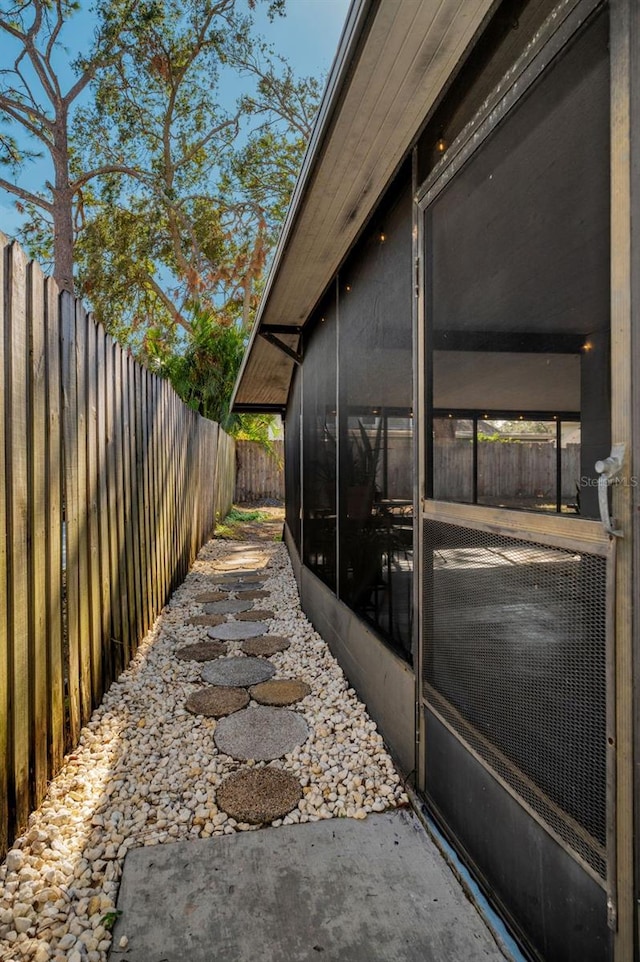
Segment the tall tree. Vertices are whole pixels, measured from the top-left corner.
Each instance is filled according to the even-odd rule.
[[[71,140],[70,119],[75,108],[100,70],[116,62],[121,54],[121,34],[136,10],[135,0],[121,3],[110,15],[101,17],[87,55],[77,58],[65,83],[66,71],[60,69],[59,57],[65,28],[78,6],[72,0],[30,0],[11,4],[0,11],[0,32],[14,62],[0,68],[0,118],[3,128],[0,138],[0,166],[5,168],[6,176],[0,178],[0,187],[17,198],[30,211],[46,218],[51,226],[54,275],[61,288],[73,291],[74,202],[82,188],[96,178],[109,172],[127,171],[128,165],[121,163],[80,168],[75,164]],[[25,163],[44,153],[50,158],[52,175],[40,191],[28,190],[19,179]]]
[[[13,64],[0,69],[0,156],[7,173],[0,186],[17,198],[27,216],[21,235],[33,256],[52,261],[59,286],[83,294],[107,329],[169,378],[187,403],[237,429],[244,428],[228,414],[228,401],[266,263],[290,197],[319,100],[320,86],[313,78],[297,80],[288,66],[254,32],[251,14],[258,0],[102,0],[95,13],[95,30],[87,52],[70,63],[62,41],[80,7],[74,0],[18,0],[0,15],[0,27],[14,48]],[[38,192],[26,188],[19,175],[39,151],[49,158],[54,175]],[[271,17],[283,12],[285,0],[263,0]]]
[[[0,26],[15,51],[13,65],[0,69],[0,155],[7,176],[0,178],[0,187],[17,197],[26,218],[20,237],[33,255],[50,264],[61,287],[72,290],[75,282],[106,326],[122,339],[141,343],[150,331],[162,330],[167,350],[189,332],[194,312],[205,311],[224,324],[240,316],[246,330],[266,259],[271,248],[297,173],[319,97],[319,85],[311,79],[297,81],[290,69],[254,34],[250,14],[257,0],[106,0],[96,10],[94,35],[86,53],[70,63],[63,42],[80,7],[72,0],[27,0],[0,13]],[[53,175],[38,192],[27,188],[19,175],[39,151],[50,159]],[[265,0],[271,17],[283,11],[285,0]]]
[[[177,5],[166,2],[124,57],[100,75],[93,105],[84,113],[82,129],[90,133],[83,150],[107,165],[127,156],[128,162],[145,171],[145,178],[112,177],[85,204],[86,228],[78,246],[80,282],[102,320],[113,307],[114,290],[120,314],[128,318],[134,333],[163,330],[168,344],[178,328],[189,332],[194,313],[206,312],[224,324],[241,316],[246,329],[256,288],[294,182],[318,101],[319,87],[313,80],[296,81],[286,64],[280,64],[266,45],[254,36],[250,19],[228,0],[195,0]],[[232,87],[243,92],[234,102],[229,92]]]

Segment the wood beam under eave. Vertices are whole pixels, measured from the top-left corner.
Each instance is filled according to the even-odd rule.
[[[297,365],[301,365],[303,359],[301,354],[290,347],[273,334],[267,330],[261,329],[258,335],[291,358]]]

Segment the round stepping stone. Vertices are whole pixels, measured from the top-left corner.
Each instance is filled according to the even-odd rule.
[[[238,687],[214,687],[197,690],[190,695],[184,705],[191,713],[217,718],[231,714],[246,707],[249,702],[249,697],[246,689]]]
[[[186,623],[189,625],[198,626],[214,627],[226,622],[225,616],[221,615],[196,615],[188,619]]]
[[[206,662],[218,658],[226,652],[226,646],[216,641],[210,640],[195,643],[181,647],[176,653],[176,657],[181,660],[193,660],[199,662]]]
[[[250,759],[267,761],[282,757],[304,742],[308,738],[309,730],[305,721],[297,712],[284,708],[252,706],[223,719],[218,723],[214,736],[214,740],[219,750],[235,759],[246,761]]]
[[[228,570],[212,577],[211,579],[214,584],[220,584],[224,589],[229,582],[237,582],[243,579],[248,578],[261,581],[266,580],[266,575],[256,570]]]
[[[270,591],[257,589],[258,590],[242,590],[237,592],[237,598],[243,600],[252,600],[270,597],[271,593]]]
[[[312,691],[310,686],[299,679],[272,679],[251,687],[249,691],[252,698],[261,704],[281,707],[293,704],[301,700]]]
[[[266,823],[285,816],[297,806],[303,794],[301,785],[293,775],[278,769],[266,767],[259,769],[247,769],[233,774],[226,778],[216,793],[216,803],[219,808],[237,821],[252,824]]]
[[[204,607],[205,613],[210,614],[228,614],[249,611],[252,607],[251,602],[247,601],[229,599],[207,604]]]
[[[245,622],[231,621],[209,629],[208,634],[211,638],[222,640],[235,640],[239,641],[265,634],[268,629],[268,625],[264,622]]]
[[[210,684],[218,686],[227,686],[248,687],[271,678],[275,672],[275,667],[265,659],[244,657],[231,657],[217,660],[217,662],[205,665],[202,672],[202,679]]]
[[[194,602],[199,604],[214,603],[226,600],[229,598],[229,592],[225,591],[212,591],[199,594],[194,598]]]
[[[289,648],[291,643],[289,639],[280,636],[272,635],[266,635],[242,641],[241,650],[246,654],[252,656],[260,656],[269,657],[278,652],[283,651]]]
[[[246,622],[263,621],[274,617],[274,612],[263,609],[252,609],[239,612],[236,616],[237,620]],[[251,603],[245,603],[248,605]]]
[[[240,581],[230,582],[225,585],[227,589],[234,592],[242,590],[249,590],[260,589],[264,583],[264,580],[256,581]]]

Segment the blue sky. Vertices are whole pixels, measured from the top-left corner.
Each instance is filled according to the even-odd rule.
[[[287,15],[270,22],[259,4],[255,17],[258,31],[289,61],[298,75],[326,75],[331,67],[349,5],[349,0],[287,0]],[[0,231],[12,235],[19,225],[19,218],[12,197],[0,189]],[[27,188],[39,190],[41,180],[49,176],[49,166],[44,160],[30,166],[21,179],[21,183]],[[12,55],[5,38],[0,37],[0,62],[6,62]],[[86,35],[85,31],[90,22],[89,16],[81,12],[78,19],[78,36]],[[89,5],[83,2],[81,7],[85,8]],[[69,30],[68,41],[72,38]]]
[[[349,0],[287,0],[287,15],[283,18],[277,18],[271,25],[264,14],[256,13],[256,19],[260,25],[260,29],[273,44],[291,63],[299,74],[315,74],[321,72],[328,73],[336,50],[349,5]]]

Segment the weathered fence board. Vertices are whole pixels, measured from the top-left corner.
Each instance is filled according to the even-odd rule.
[[[109,635],[111,640],[110,653],[110,665],[111,677],[115,679],[122,669],[122,639],[119,585],[119,567],[116,500],[117,496],[116,458],[114,430],[115,404],[114,344],[110,335],[105,336],[105,379],[103,403],[106,411],[106,441],[107,487],[106,522],[109,552],[109,602],[110,620]]]
[[[220,430],[216,466],[216,473],[218,481],[215,491],[216,519],[224,518],[232,504],[234,493],[235,467],[235,445],[232,439]]]
[[[77,460],[77,395],[75,353],[75,301],[66,292],[61,295],[62,341],[63,435],[63,474],[64,488],[63,497],[66,570],[65,574],[64,609],[66,617],[67,659],[66,670],[66,697],[69,739],[75,744],[79,736],[80,723],[79,656],[80,610],[78,573],[79,543],[79,506]]]
[[[9,559],[9,609],[8,613],[9,645],[10,715],[12,756],[9,780],[15,795],[15,823],[20,824],[27,818],[30,805],[30,782],[29,775],[31,722],[29,645],[24,643],[29,637],[28,529],[28,469],[26,440],[28,436],[28,393],[26,301],[26,259],[18,246],[12,244],[10,260],[11,273],[7,285],[9,302],[6,317],[7,382],[6,387],[7,407],[6,433],[8,457],[6,467],[7,491],[7,539]]]
[[[107,687],[113,680],[111,654],[111,581],[110,558],[109,503],[108,423],[107,404],[107,338],[103,327],[97,326],[97,391],[96,395],[97,413],[98,485],[98,513],[99,535],[101,630],[101,662],[103,687]]]
[[[0,716],[6,720],[6,724],[0,724],[0,799],[8,799],[11,758],[10,748],[11,744],[9,708],[9,669],[7,579],[7,546],[5,537],[0,537]],[[5,308],[2,315],[2,336],[0,340],[0,532],[6,531],[6,465],[5,442],[6,402],[5,366],[5,333],[7,320]],[[12,828],[9,823],[10,812],[7,805],[2,805],[0,801],[0,851],[4,851],[7,846]],[[0,235],[0,245],[2,252],[0,259],[0,291],[7,290],[6,279],[9,267],[7,262],[9,252],[4,235]]]
[[[98,381],[97,358],[99,330],[88,318],[87,329],[86,370],[87,386],[87,528],[89,592],[88,590],[91,658],[90,687],[92,708],[98,703],[101,693],[102,654],[101,591],[100,559],[99,506],[98,446]]]
[[[128,649],[129,659],[134,655],[138,637],[135,589],[135,560],[133,534],[133,498],[131,444],[133,433],[131,417],[131,397],[132,387],[130,375],[130,356],[122,352],[122,382],[123,386],[122,405],[123,443],[124,491],[123,501],[125,528],[125,564],[126,572],[127,612],[129,627],[129,638]]]
[[[87,384],[88,318],[80,302],[75,302],[75,352],[77,409],[76,432],[76,459],[78,492],[77,575],[79,612],[78,661],[80,700],[80,724],[85,725],[91,714],[91,647],[89,610],[90,598],[90,559],[88,529],[87,438]]]
[[[61,369],[60,346],[61,342],[59,294],[56,284],[51,278],[46,280],[46,328],[47,412],[46,418],[47,430],[46,498],[47,528],[45,543],[46,570],[46,625],[48,645],[48,726],[49,772],[57,771],[62,761],[65,745],[63,639],[63,441]]]
[[[234,441],[180,402],[168,384],[141,367],[113,341],[69,293],[59,293],[53,280],[44,278],[38,266],[27,261],[19,246],[0,235],[0,533],[0,857],[25,824],[30,810],[41,802],[48,784],[106,689],[133,657],[138,644],[211,531],[216,514],[226,513],[231,504],[235,470]]]
[[[48,769],[47,732],[47,652],[46,625],[46,557],[44,551],[46,532],[46,394],[44,278],[38,264],[30,263],[27,274],[29,354],[31,363],[29,409],[29,431],[28,446],[31,455],[29,460],[28,519],[32,549],[29,555],[29,587],[31,603],[29,633],[31,638],[30,669],[33,734],[31,747],[33,803],[39,804],[46,791]]]
[[[144,634],[143,604],[142,569],[140,549],[138,507],[137,489],[138,485],[137,456],[137,447],[136,443],[138,426],[136,413],[137,395],[136,366],[130,354],[127,358],[129,391],[129,417],[130,499],[132,551],[133,587],[135,629],[134,634],[136,641]]]
[[[0,852],[5,850],[10,838],[9,782],[11,735],[9,728],[9,644],[7,618],[0,618],[0,717],[5,719],[5,724],[0,726]],[[6,406],[0,418],[0,526],[0,530],[6,531],[7,526],[6,505],[6,485],[7,469],[5,439]],[[7,388],[5,376],[5,342],[7,330],[7,304],[0,300],[2,311],[0,318],[0,397],[4,406],[7,393]],[[0,607],[8,613],[7,600],[7,538],[0,538]],[[0,291],[7,290],[6,278],[9,270],[7,240],[4,234],[0,234],[0,247],[2,251],[0,258]]]

